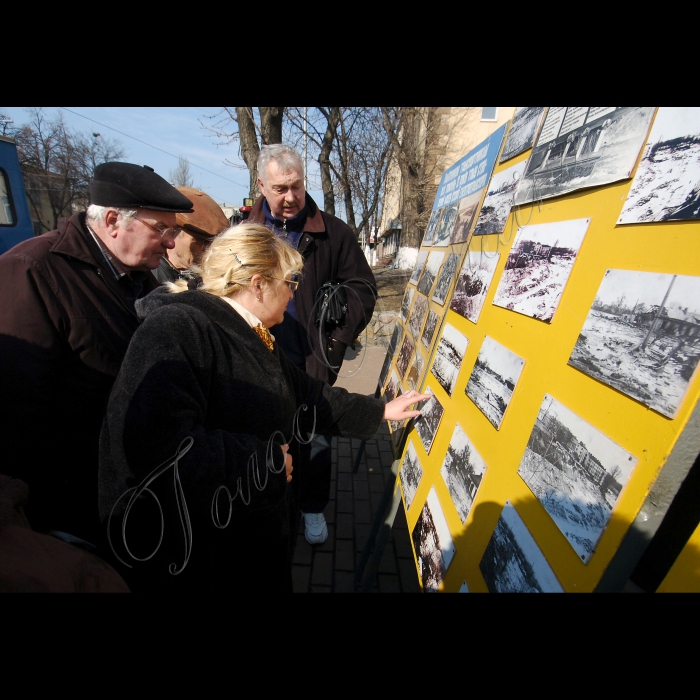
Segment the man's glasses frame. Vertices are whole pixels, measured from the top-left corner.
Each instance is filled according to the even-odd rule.
[[[165,240],[169,239],[173,241],[180,233],[183,229],[177,226],[175,227],[158,228],[158,227],[154,225],[149,223],[143,219],[137,216],[133,217],[159,234],[162,240],[166,241]]]

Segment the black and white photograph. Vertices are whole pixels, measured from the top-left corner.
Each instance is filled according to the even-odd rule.
[[[433,242],[433,247],[446,246],[450,244],[450,238],[456,222],[459,202],[455,202],[444,207],[443,211]]]
[[[415,345],[409,333],[405,334],[397,360],[396,367],[401,378],[403,378],[409,365],[415,349]]]
[[[551,396],[546,394],[518,470],[519,474],[529,487],[583,562],[588,563],[609,520],[613,509],[637,461],[635,457]]]
[[[650,124],[655,112],[656,107],[549,107],[528,162],[528,166],[515,194],[514,204],[518,205],[553,197],[581,189],[607,184],[630,178],[648,134]]]
[[[464,525],[486,470],[485,463],[460,425],[456,424],[441,470],[441,474],[449,491],[462,523]]]
[[[407,286],[404,297],[402,303],[400,314],[401,320],[405,323],[407,320],[408,315],[413,299],[415,291],[415,288]]]
[[[534,142],[541,121],[546,108],[544,107],[518,107],[515,112],[511,126],[499,162],[502,163],[518,155],[531,148]]]
[[[433,210],[426,230],[422,244],[422,246],[428,246],[432,245],[444,207]]]
[[[700,277],[625,270],[610,269],[606,272],[568,362],[573,367],[636,400],[669,418],[674,418],[696,371],[700,354]]]
[[[399,387],[400,380],[396,372],[397,371],[392,370],[390,377],[384,389],[383,394],[387,402],[391,401],[396,397],[396,393]]]
[[[451,396],[455,385],[468,344],[468,339],[450,324],[446,324],[431,368],[432,373],[449,396]]]
[[[700,107],[659,107],[640,163],[635,174],[630,190],[617,223],[623,224],[695,219],[700,218]]]
[[[428,299],[420,294],[415,294],[415,300],[411,314],[409,318],[408,327],[416,342],[420,337],[421,330],[428,310]]]
[[[445,301],[456,272],[459,262],[460,254],[450,253],[442,269],[433,293],[432,300],[444,307]]]
[[[507,500],[493,534],[479,564],[480,569],[490,593],[564,593],[563,588],[523,521],[510,501]]]
[[[384,386],[388,373],[392,363],[392,357],[388,352],[385,356],[383,364],[380,373],[379,377],[378,382],[380,386]]]
[[[453,245],[466,242],[468,239],[470,230],[483,195],[483,188],[467,196],[462,198],[459,202],[455,224],[452,230],[449,241]]]
[[[405,509],[408,513],[412,504],[421,479],[423,475],[423,470],[414,446],[412,441],[409,441],[400,469],[399,475],[405,503]]]
[[[417,286],[417,291],[429,298],[430,293],[445,255],[445,252],[431,251],[429,255],[422,274]]]
[[[433,486],[412,532],[412,539],[419,567],[420,578],[425,592],[438,592],[455,553],[455,547],[445,518],[436,493]]]
[[[426,454],[429,454],[442,417],[444,412],[444,408],[437,398],[433,391],[428,387],[422,392],[425,394],[431,394],[431,398],[423,400],[419,405],[419,409],[422,414],[414,419],[414,424],[421,440]]]
[[[393,358],[394,357],[399,346],[403,329],[400,324],[396,323],[387,350],[388,355]]]
[[[416,352],[413,357],[413,361],[407,374],[405,380],[411,390],[418,390],[421,383],[424,365],[424,362],[420,352]]]
[[[494,175],[489,183],[486,196],[482,205],[480,211],[474,231],[474,236],[503,232],[513,204],[513,199],[518,183],[527,164],[526,161],[514,165]]]
[[[589,217],[580,219],[525,226],[518,230],[493,300],[493,304],[548,323],[552,320],[570,275],[591,220]]]
[[[429,310],[424,329],[420,340],[427,349],[431,348],[433,337],[437,328],[440,318],[438,314],[433,310]]]
[[[465,390],[466,395],[472,400],[496,429],[500,429],[503,418],[523,369],[524,365],[523,359],[487,335],[484,340]]]
[[[417,256],[417,260],[410,279],[409,280],[409,284],[417,284],[428,256],[429,251],[425,250],[419,250]]]
[[[450,305],[451,309],[476,324],[484,304],[485,299],[488,292],[500,257],[500,253],[469,252],[466,257],[457,281]]]

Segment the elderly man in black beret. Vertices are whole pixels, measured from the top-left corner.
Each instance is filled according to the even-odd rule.
[[[132,336],[138,326],[134,303],[159,285],[153,275],[167,249],[174,247],[177,213],[192,212],[192,202],[149,167],[111,161],[97,166],[90,184],[90,204],[86,212],[77,213],[59,224],[59,228],[19,244],[0,256],[0,352],[1,418],[4,460],[0,472],[24,480],[30,488],[25,513],[34,530],[46,532],[88,549],[101,543],[96,494],[99,434],[109,394]]]

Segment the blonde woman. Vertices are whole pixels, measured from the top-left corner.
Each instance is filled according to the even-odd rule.
[[[159,288],[136,304],[142,323],[133,338],[112,391],[101,435],[99,483],[100,515],[115,564],[133,591],[291,592],[292,525],[291,483],[294,466],[289,447],[311,432],[368,439],[384,420],[401,420],[420,414],[408,408],[428,396],[412,392],[388,403],[316,381],[294,366],[275,344],[267,329],[280,322],[304,268],[300,254],[260,224],[244,223],[218,234],[201,261],[201,287],[190,291],[182,280]]]

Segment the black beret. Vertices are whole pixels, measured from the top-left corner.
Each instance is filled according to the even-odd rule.
[[[114,161],[101,164],[95,168],[90,185],[90,203],[101,206],[125,208],[144,208],[158,211],[190,213],[194,211],[192,202],[151,168],[128,163]]]

